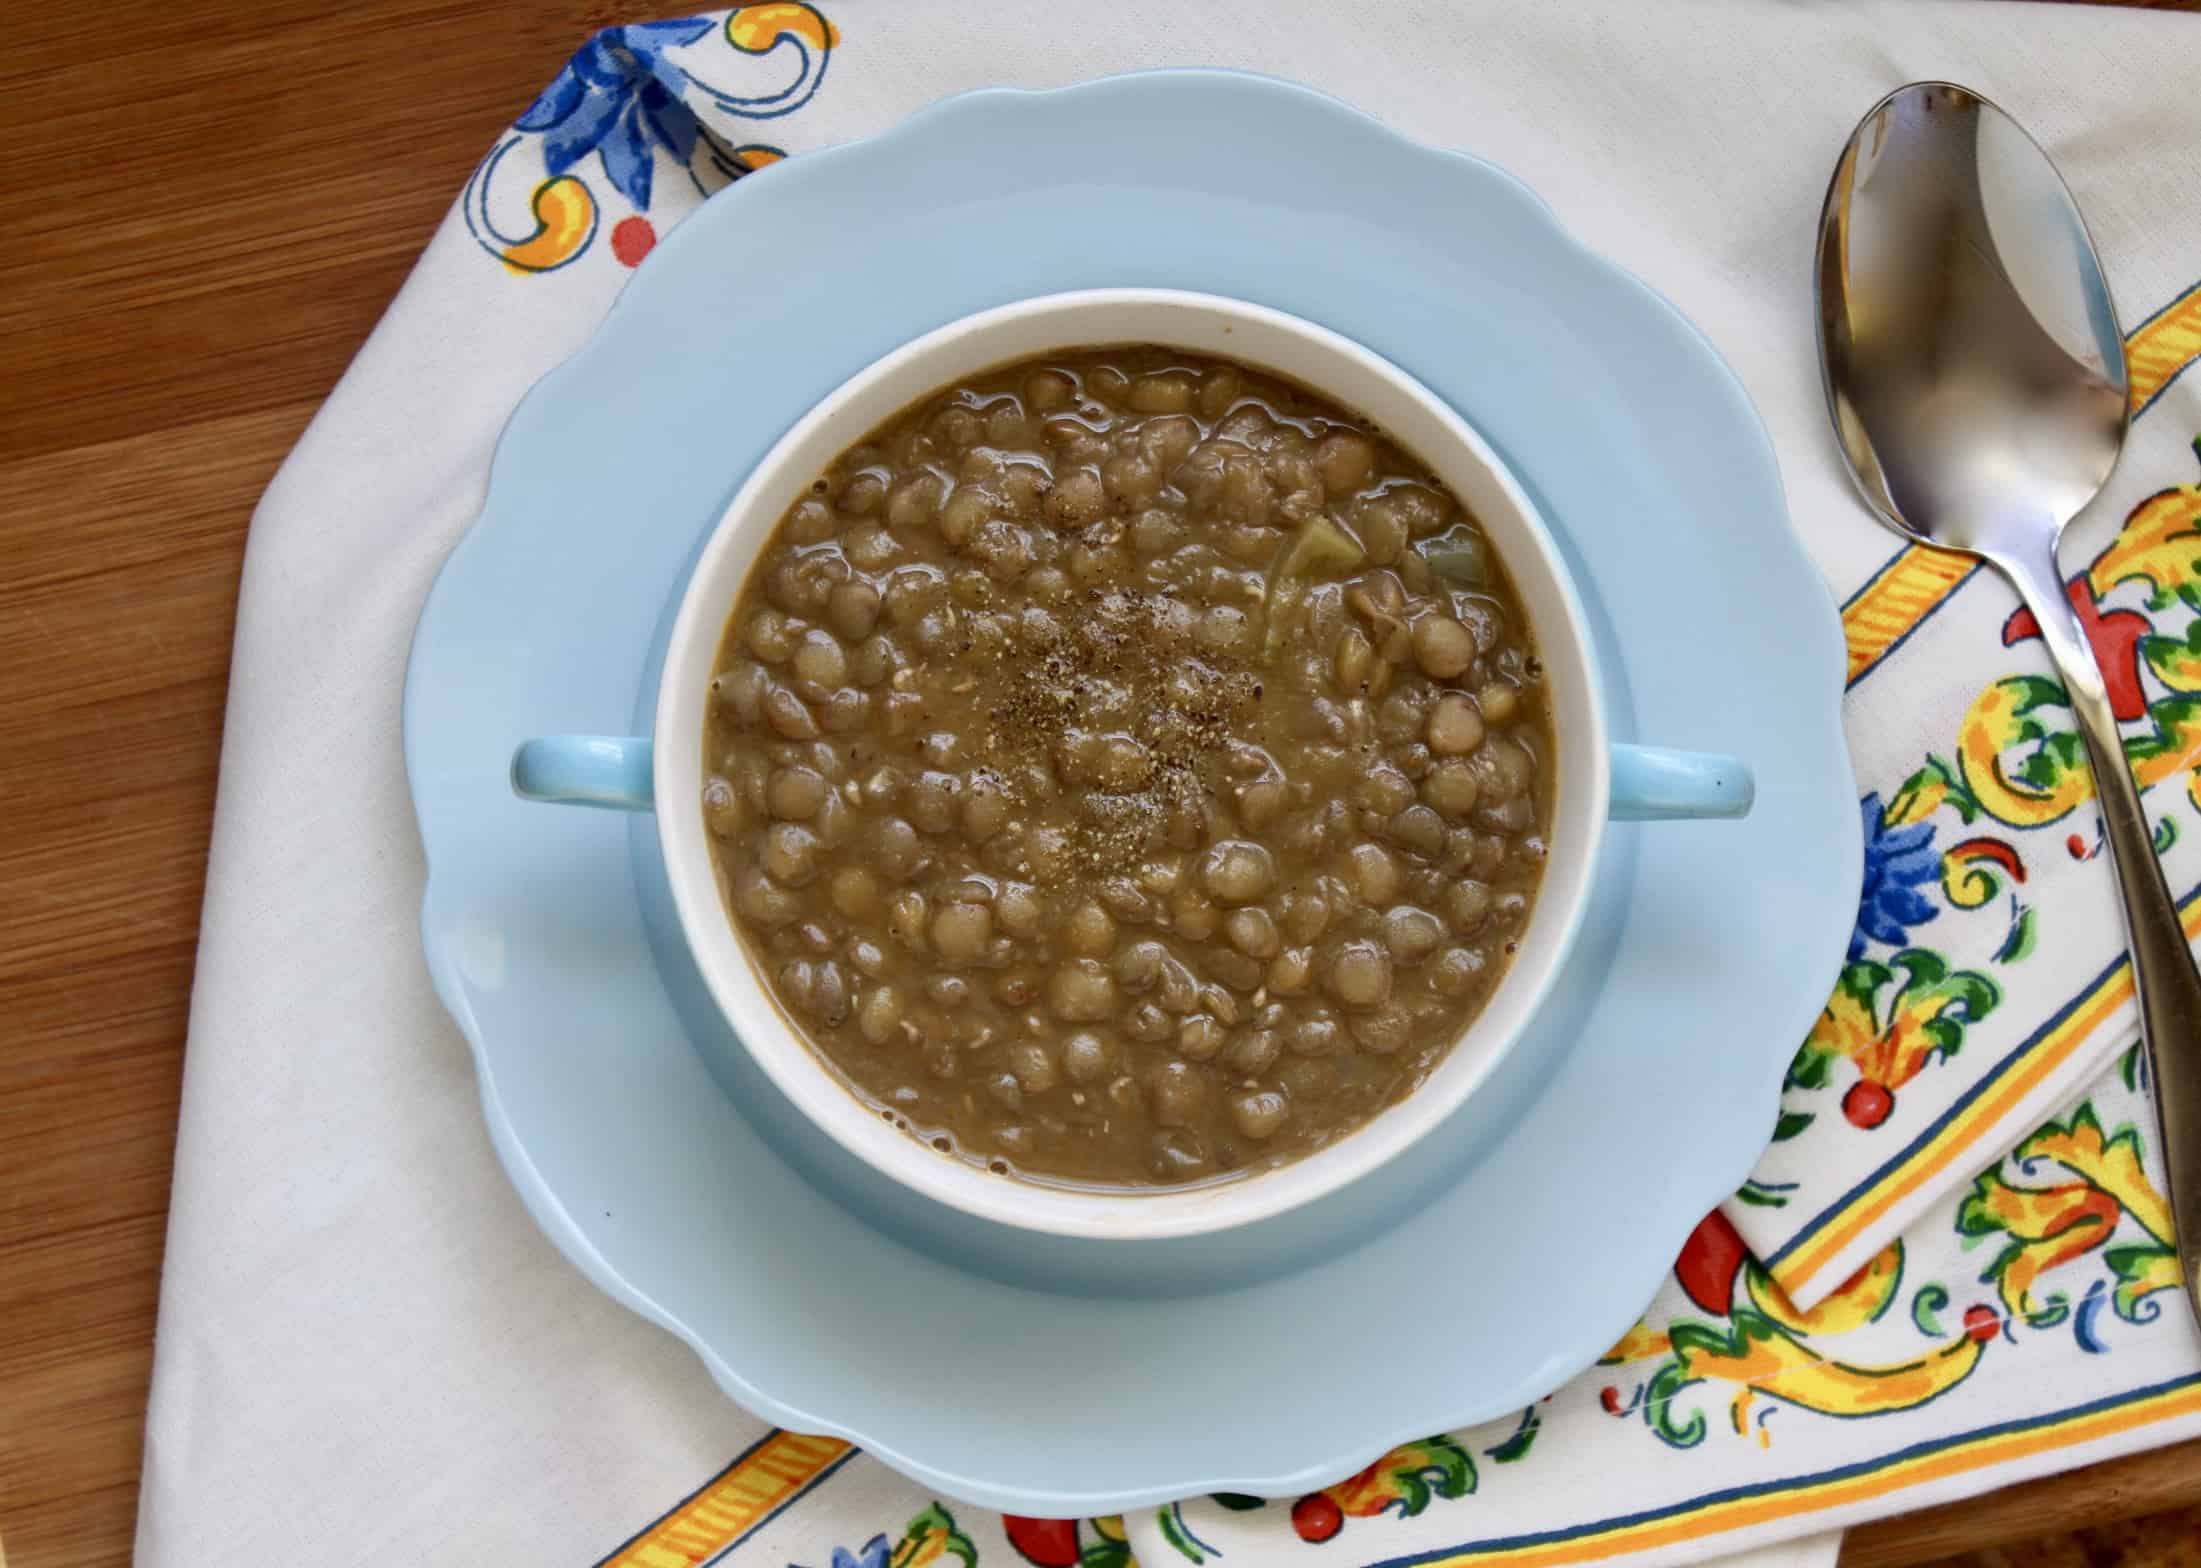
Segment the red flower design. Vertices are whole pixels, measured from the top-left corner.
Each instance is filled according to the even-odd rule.
[[[2151,630],[2148,620],[2138,612],[2122,609],[2101,614],[2086,575],[2082,574],[2069,580],[2065,590],[2103,673],[2114,714],[2122,722],[2136,719],[2146,714],[2147,706],[2141,681],[2139,643]],[[2030,608],[2020,608],[2007,619],[2001,634],[2004,646],[2041,636],[2040,625]]]

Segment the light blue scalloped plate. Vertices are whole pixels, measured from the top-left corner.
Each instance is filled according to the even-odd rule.
[[[1232,73],[1169,71],[1044,93],[982,92],[937,105],[881,138],[776,164],[714,198],[655,250],[592,342],[527,397],[498,448],[485,510],[438,580],[418,629],[405,700],[406,759],[432,873],[421,920],[435,985],[475,1051],[486,1120],[515,1185],[546,1232],[602,1289],[685,1339],[732,1398],[789,1428],[845,1435],[943,1494],[1030,1515],[1099,1514],[1213,1489],[1288,1496],[1339,1478],[1397,1442],[1507,1413],[1585,1367],[1630,1325],[1697,1218],[1742,1180],[1769,1134],[1784,1066],[1827,994],[1853,918],[1862,846],[1839,715],[1844,653],[1835,610],[1789,528],[1771,449],[1739,385],[1693,327],[1631,276],[1577,246],[1527,188],[1488,164],[1419,146],[1309,89]],[[1222,1239],[1110,1250],[995,1230],[900,1194],[810,1130],[753,1069],[701,995],[668,920],[650,824],[517,802],[505,783],[513,744],[535,732],[627,730],[646,721],[658,640],[694,550],[749,467],[809,404],[877,355],[951,318],[1030,294],[1125,283],[1212,290],[1291,310],[1369,344],[1451,400],[1516,469],[1569,551],[1604,653],[1616,736],[1740,754],[1757,768],[1757,809],[1742,823],[1615,827],[1583,941],[1531,1037],[1458,1117],[1411,1155],[1328,1202]]]

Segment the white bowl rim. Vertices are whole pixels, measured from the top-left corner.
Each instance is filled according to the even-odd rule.
[[[780,437],[743,482],[714,525],[687,582],[668,642],[654,716],[654,797],[668,880],[684,933],[712,996],[745,1048],[779,1090],[841,1146],[891,1179],[955,1209],[1015,1228],[1102,1240],[1149,1240],[1212,1233],[1274,1217],[1341,1189],[1393,1159],[1444,1123],[1506,1057],[1550,991],[1580,930],[1606,821],[1610,787],[1607,722],[1587,616],[1540,512],[1488,442],[1445,402],[1403,370],[1355,341],[1296,315],[1223,295],[1165,288],[1100,288],[1042,294],[952,320],[882,356],[826,395]],[[701,813],[702,741],[710,669],[726,619],[760,548],[783,512],[834,457],[903,408],[964,375],[1065,347],[1148,341],[1241,361],[1295,379],[1376,420],[1446,483],[1488,533],[1530,615],[1547,681],[1565,697],[1553,706],[1559,769],[1548,864],[1518,952],[1481,1011],[1420,1086],[1334,1144],[1269,1171],[1183,1188],[1096,1191],[1006,1176],[932,1149],[866,1104],[806,1043],[772,998],[724,907]],[[1267,344],[1326,362],[1320,375],[1278,364]],[[1358,383],[1358,397],[1339,390],[1337,380]]]

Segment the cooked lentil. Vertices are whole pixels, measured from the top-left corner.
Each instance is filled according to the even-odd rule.
[[[1552,742],[1530,629],[1478,526],[1425,470],[1365,423],[1283,379],[1208,357],[1144,346],[1065,352],[972,377],[910,408],[843,455],[784,517],[728,618],[713,683],[703,804],[730,916],[769,987],[819,1056],[875,1111],[954,1156],[1040,1181],[1134,1187],[1198,1182],[1269,1167],[1326,1146],[1409,1093],[1443,1057],[1502,976],[1542,874]]]

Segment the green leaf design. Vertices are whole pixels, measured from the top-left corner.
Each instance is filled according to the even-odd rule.
[[[1964,782],[1958,769],[1939,756],[1929,753],[1923,766],[1909,777],[1897,790],[1883,814],[1883,821],[1910,820],[1919,796],[1928,789],[1939,787],[1942,792],[1942,801],[1956,811],[1961,822],[1970,825],[1982,812],[1976,796]]]
[[[1921,1333],[1938,1340],[1948,1337],[1939,1320],[1937,1314],[1949,1304],[1950,1295],[1946,1288],[1937,1282],[1929,1282],[1922,1285],[1914,1295],[1911,1306],[1911,1319]]]
[[[2004,1226],[1991,1210],[1991,1193],[1999,1183],[1998,1170],[1991,1170],[1976,1177],[1968,1194],[1959,1207],[1956,1229],[1960,1235],[1983,1236],[2003,1232]]]
[[[2032,906],[2019,905],[2009,933],[2002,945],[1993,956],[1996,962],[2007,964],[2018,962],[2031,955],[2037,944],[2037,927],[2036,912]]]
[[[1404,1518],[1416,1516],[1426,1508],[1432,1498],[1455,1499],[1473,1492],[1477,1485],[1477,1473],[1471,1456],[1456,1440],[1448,1436],[1436,1436],[1403,1446],[1397,1451],[1411,1457],[1385,1472],[1400,1494],[1393,1504]]]
[[[1790,1199],[1786,1192],[1767,1188],[1756,1180],[1747,1180],[1735,1195],[1738,1200],[1748,1206],[1777,1209],[1786,1207]]]
[[[1266,1499],[1246,1494],[1224,1492],[1209,1494],[1211,1500],[1226,1509],[1240,1512],[1257,1510],[1266,1506]]]
[[[2142,1304],[2144,1298],[2163,1287],[2159,1281],[2151,1285],[2147,1277],[2152,1266],[2169,1259],[2173,1264],[2172,1274],[2175,1278],[2175,1249],[2151,1242],[2117,1244],[2105,1249],[2104,1260],[2119,1282],[2112,1294],[2112,1309],[2126,1322],[2141,1323],[2153,1321],[2161,1309],[2155,1303]]]
[[[2190,691],[2193,668],[2197,660],[2201,660],[2201,622],[2190,623],[2181,637],[2158,632],[2143,636],[2138,644],[2141,657],[2163,682],[2175,691]],[[2168,608],[2173,596],[2154,589],[2151,584],[2148,605],[2153,611]],[[2179,596],[2189,594],[2189,585],[2180,585]]]
[[[1896,995],[1899,1006],[1919,993],[1931,990],[1945,980],[1951,971],[1947,958],[1929,949],[1911,947],[1895,955],[1891,962],[1906,975],[1905,982]]]
[[[2201,721],[2201,696],[2179,695],[2158,700],[2149,706],[2148,716],[2154,726],[2153,733],[2125,739],[2127,757],[2135,763],[2150,761],[2180,749],[2178,735],[2182,732],[2190,733]]]
[[[2037,726],[2029,722],[2020,729],[2033,729],[2035,734],[2026,738],[2039,740],[2039,747],[2027,756],[2015,771],[2018,777],[2034,787],[2045,791],[2053,788],[2059,779],[2084,767],[2086,763],[2083,742],[2077,733],[2069,731],[2042,733]]]
[[[1193,1535],[1183,1521],[1180,1504],[1172,1503],[1158,1513],[1157,1520],[1164,1539],[1183,1559],[1195,1564],[1205,1564],[1212,1549]]]
[[[959,1529],[952,1515],[939,1502],[935,1501],[908,1521],[902,1541],[890,1560],[891,1568],[899,1568],[915,1559],[916,1553],[929,1541],[938,1540],[944,1552],[954,1557],[967,1568],[973,1568],[977,1561],[977,1550],[971,1539]]]
[[[1485,1451],[1486,1456],[1501,1464],[1512,1463],[1522,1459],[1529,1453],[1541,1424],[1540,1412],[1535,1404],[1525,1407],[1516,1428],[1505,1440]]]
[[[1894,977],[1894,971],[1884,964],[1873,960],[1862,960],[1844,965],[1838,976],[1837,989],[1851,997],[1868,1013],[1874,1012],[1877,995]]]
[[[1785,1082],[1785,1087],[1806,1090],[1823,1088],[1828,1083],[1833,1053],[1805,1043],[1792,1060]]]
[[[2180,666],[2201,656],[2201,620],[2190,624],[2182,637],[2156,633],[2141,637],[2139,644],[2142,657],[2151,669],[2168,684],[2177,687],[2184,683],[2178,678]],[[2168,608],[2168,600],[2158,592],[2151,592],[2149,603],[2151,610]]]
[[[1668,1338],[1677,1351],[1706,1351],[1716,1353],[1733,1353],[1741,1348],[1740,1341],[1724,1330],[1691,1320],[1679,1320],[1670,1325]],[[1750,1309],[1736,1308],[1737,1313]]]
[[[1777,1142],[1787,1141],[1801,1134],[1816,1120],[1815,1112],[1783,1111],[1777,1121],[1772,1141]]]
[[[2121,1081],[2128,1091],[2138,1092],[2142,1047],[2138,1042],[2120,1056],[2118,1069]]]
[[[2058,1290],[2044,1296],[2044,1305],[2033,1312],[2022,1314],[2022,1319],[2026,1326],[2038,1329],[2054,1327],[2065,1321],[2070,1312],[2070,1300],[2067,1292]]]
[[[1685,1421],[1674,1420],[1675,1404],[1681,1394],[1700,1380],[1690,1377],[1679,1360],[1670,1360],[1660,1366],[1651,1381],[1644,1403],[1645,1420],[1654,1433],[1671,1447],[1684,1450],[1699,1445],[1707,1433],[1707,1421],[1701,1409],[1692,1410]]]
[[[1920,1030],[1935,1045],[1938,1054],[1946,1059],[1960,1051],[1965,1029],[1981,1020],[2001,1002],[2001,991],[1997,983],[1984,974],[1969,970],[1952,970],[1946,959],[1927,949],[1911,949],[1897,955],[1894,960],[1908,978],[1897,994],[1894,1007],[1899,1011],[1915,1002],[1947,999],[1947,1005]]]
[[[2061,683],[2051,678],[2033,675],[2020,675],[2007,678],[2000,684],[2018,694],[2012,710],[2021,715],[2028,715],[2043,707],[2070,708],[2068,696]],[[2032,735],[2042,733],[2036,728]]]

